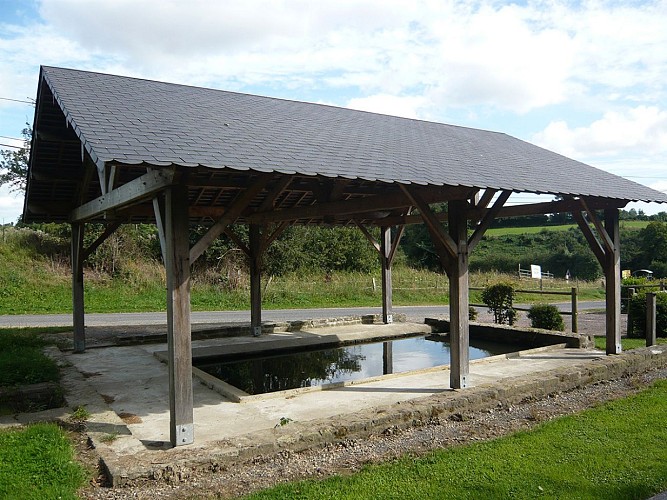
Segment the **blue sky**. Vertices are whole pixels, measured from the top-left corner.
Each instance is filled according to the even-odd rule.
[[[33,110],[30,105],[5,99],[34,100],[40,64],[68,67],[329,104],[504,132],[665,192],[667,187],[667,1],[531,1],[514,3],[498,1],[392,0],[319,1],[305,0],[232,1],[222,0],[47,0],[25,1],[0,0],[0,137],[1,144],[16,144],[26,121],[32,122]],[[15,221],[22,209],[22,198],[0,187],[0,221]],[[633,205],[650,213],[667,210],[667,205]],[[536,201],[529,194],[511,197],[513,203]]]

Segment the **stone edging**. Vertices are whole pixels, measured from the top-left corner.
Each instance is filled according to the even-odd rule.
[[[186,478],[192,469],[217,471],[224,467],[261,455],[271,455],[284,450],[299,451],[346,439],[366,437],[390,429],[399,429],[426,425],[432,418],[459,413],[472,412],[494,407],[500,402],[505,405],[517,404],[528,397],[540,399],[554,393],[563,392],[605,380],[612,380],[667,366],[667,345],[660,345],[596,359],[568,367],[512,378],[459,391],[448,391],[434,395],[329,418],[303,422],[292,422],[286,426],[254,433],[216,443],[208,443],[204,446],[138,453],[131,456],[118,456],[109,447],[99,446],[98,450],[114,487],[142,480],[180,480]]]

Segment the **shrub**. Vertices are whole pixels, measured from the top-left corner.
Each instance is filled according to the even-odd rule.
[[[527,315],[531,320],[531,325],[533,328],[537,328],[560,331],[564,331],[565,327],[561,314],[556,306],[549,304],[536,304],[530,307],[530,310]]]
[[[469,306],[469,321],[476,321],[478,316],[478,312],[477,311],[473,306]]]
[[[629,329],[628,335],[634,337],[641,338],[645,337],[646,327],[646,293],[637,293],[630,301],[630,307],[628,320],[633,328]],[[656,293],[656,337],[667,337],[667,292]]]
[[[512,307],[515,294],[513,284],[505,282],[487,286],[483,291],[481,297],[483,302],[488,306],[489,310],[494,316],[494,322],[497,324],[506,324],[513,325],[517,317],[517,311]]]

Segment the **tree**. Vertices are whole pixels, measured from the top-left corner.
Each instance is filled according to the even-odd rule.
[[[27,123],[25,128],[21,131],[24,139],[24,146],[15,150],[0,150],[0,185],[8,185],[10,190],[16,192],[24,192],[26,188],[28,165],[30,150],[30,144],[32,135],[32,131]]]

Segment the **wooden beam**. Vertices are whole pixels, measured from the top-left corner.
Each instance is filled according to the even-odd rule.
[[[180,446],[194,442],[193,402],[190,292],[189,223],[187,213],[187,187],[183,185],[175,185],[166,191],[165,204],[167,259],[166,265],[167,285],[167,321],[169,368],[170,439],[173,446]]]
[[[401,192],[394,191],[386,194],[317,203],[303,207],[296,207],[272,211],[256,212],[246,217],[247,222],[263,224],[285,221],[292,221],[302,219],[312,219],[330,216],[353,215],[409,207],[411,204]],[[465,199],[470,190],[466,189],[442,187],[437,189],[433,188],[420,187],[419,192],[422,199],[427,203],[431,203],[448,200],[448,197]],[[384,221],[380,221],[380,225],[385,225]]]
[[[85,351],[85,321],[84,298],[84,281],[83,266],[84,260],[83,256],[84,250],[84,224],[78,223],[71,226],[72,231],[71,252],[72,280],[73,323],[73,331],[74,353],[81,353]]]
[[[457,245],[451,237],[444,229],[440,222],[430,208],[425,200],[418,194],[417,190],[412,187],[401,184],[401,188],[414,206],[420,211],[420,215],[436,240],[440,243],[451,257],[456,257],[457,253]]]
[[[613,243],[605,228],[600,220],[594,210],[590,209],[585,199],[581,198],[580,201],[582,206],[596,229],[599,239],[601,242],[606,253],[613,251]]]
[[[605,251],[598,241],[590,227],[583,217],[582,213],[579,210],[571,212],[574,218],[583,234],[595,256],[604,270],[606,260]]]
[[[276,183],[269,191],[265,199],[258,208],[258,212],[261,212],[274,209],[274,203],[277,198],[282,194],[292,181],[292,176],[285,176],[280,178]]]
[[[158,231],[158,235],[163,262],[166,263],[168,258],[166,256],[167,248],[165,230],[165,201],[161,194],[158,194],[153,200],[153,210],[156,224]]]
[[[382,256],[383,254],[381,247],[381,244],[377,242],[377,241],[367,228],[356,220],[354,220],[355,225],[358,227],[377,252]]]
[[[248,247],[240,238],[231,227],[227,226],[224,231],[224,234],[228,236],[237,247],[242,251],[243,251],[246,256],[250,258],[252,254]]]
[[[175,176],[175,170],[171,169],[155,169],[128,183],[122,185],[112,191],[97,198],[74,209],[70,215],[70,219],[73,223],[85,221],[100,215],[107,211],[117,210],[140,202],[150,197],[155,193],[160,191],[173,184]]]
[[[451,355],[450,370],[450,386],[454,389],[460,389],[468,387],[469,366],[469,282],[467,236],[467,203],[459,201],[452,201],[448,203],[449,221],[449,236],[456,244],[456,253],[450,266],[449,281],[450,309],[450,351]]]
[[[553,201],[504,207],[497,215],[497,217],[515,217],[531,215],[538,215],[554,213],[572,212],[576,210],[581,210],[581,205],[579,199],[566,199]],[[597,198],[587,198],[588,206],[592,209],[620,208],[626,205],[628,201]],[[480,220],[484,215],[485,210],[478,208],[472,208],[469,212],[469,218]]]
[[[485,209],[490,203],[497,192],[495,189],[487,188],[484,193],[479,200],[475,205],[475,208]]]
[[[502,208],[504,204],[511,195],[511,191],[504,191],[498,198],[490,210],[487,211],[468,241],[468,252],[472,252],[475,247],[483,237],[486,231]]]
[[[277,225],[270,234],[266,235],[262,238],[261,253],[263,255],[272,243],[292,224],[288,220]]]
[[[405,230],[405,226],[401,226],[397,228],[397,232],[395,237],[392,243],[390,251],[388,258],[390,263],[393,263],[395,256],[397,250]]]
[[[209,229],[195,244],[190,251],[190,258],[191,264],[195,262],[215,239],[222,234],[227,226],[235,221],[242,213],[260,192],[264,189],[271,179],[270,176],[260,176],[244,191],[240,193],[228,209],[226,213],[214,224]]]
[[[87,260],[90,255],[96,251],[99,246],[115,232],[122,224],[124,220],[117,220],[109,224],[108,224],[102,234],[87,248],[83,252],[82,258],[84,261]]]

